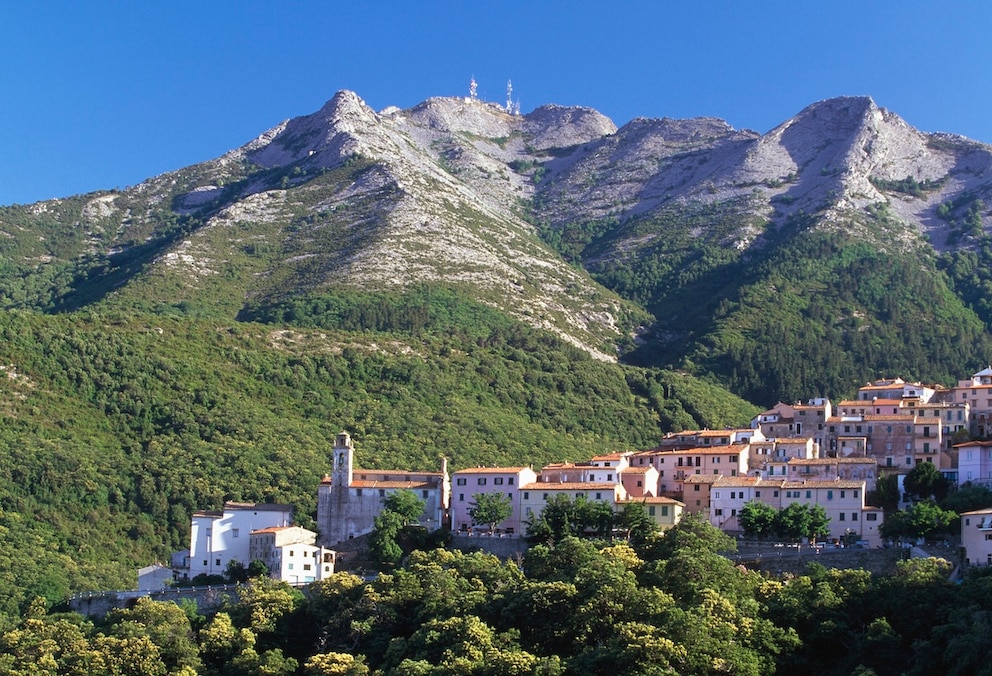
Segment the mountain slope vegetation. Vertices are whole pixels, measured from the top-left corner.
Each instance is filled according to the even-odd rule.
[[[305,524],[312,517],[315,487],[326,467],[328,439],[343,428],[355,436],[362,465],[433,468],[444,454],[456,466],[585,458],[604,450],[651,447],[667,430],[744,424],[761,406],[813,396],[839,396],[877,374],[947,383],[990,358],[988,206],[992,201],[992,148],[960,137],[920,132],[864,96],[815,103],[767,134],[737,130],[721,120],[634,120],[621,127],[588,108],[548,105],[521,116],[477,99],[433,98],[411,109],[373,111],[353,92],[340,92],[317,112],[282,123],[222,157],[149,179],[136,187],[0,208],[0,358],[4,418],[0,438],[5,477],[0,496],[7,561],[0,569],[8,617],[36,592],[54,600],[72,590],[119,586],[132,578],[129,569],[184,545],[190,512],[232,499],[292,501]]]
[[[331,324],[374,313],[383,318],[377,331],[275,326],[117,312],[49,315],[13,310],[0,315],[0,391],[4,420],[0,433],[0,536],[5,542],[0,613],[11,618],[36,594],[56,601],[77,590],[132,586],[135,569],[188,545],[189,517],[194,510],[219,507],[224,500],[271,501],[295,504],[299,521],[312,526],[318,482],[329,467],[331,439],[344,428],[356,436],[359,466],[436,469],[443,454],[456,466],[579,459],[612,449],[651,446],[666,428],[739,424],[755,412],[754,407],[692,377],[671,372],[627,368],[594,360],[578,349],[449,292],[421,289],[417,298],[355,296],[314,299],[313,304],[357,309],[337,312]],[[327,310],[308,314],[314,326],[329,322]],[[457,331],[459,312],[472,319]],[[448,318],[433,319],[432,309]]]

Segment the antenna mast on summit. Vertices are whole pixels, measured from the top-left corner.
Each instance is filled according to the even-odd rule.
[[[513,114],[512,89],[512,81],[508,79],[507,83],[506,98],[506,107],[505,109],[508,114]]]
[[[470,100],[477,100],[477,83],[472,75],[470,82]]]

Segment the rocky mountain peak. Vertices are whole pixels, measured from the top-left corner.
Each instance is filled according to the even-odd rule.
[[[524,117],[524,130],[530,137],[530,145],[539,151],[554,148],[566,148],[598,140],[617,131],[617,127],[610,119],[598,112],[589,108],[552,105],[545,105],[536,109]]]
[[[181,244],[163,240],[160,272],[174,274],[192,299],[225,261],[242,261],[245,250],[267,252],[250,260],[260,267],[235,292],[253,298],[277,297],[338,285],[371,289],[434,282],[467,288],[512,315],[555,332],[602,357],[611,356],[623,304],[535,235],[535,221],[552,242],[557,228],[576,240],[570,255],[594,255],[596,264],[627,263],[665,236],[654,227],[687,228],[688,239],[718,237],[720,246],[743,250],[769,241],[765,236],[800,210],[829,226],[837,222],[885,245],[897,240],[872,227],[880,203],[903,222],[902,241],[922,242],[916,233],[925,232],[936,247],[947,245],[954,218],[938,217],[938,206],[992,199],[992,148],[960,137],[921,133],[867,97],[842,97],[814,103],[766,134],[736,129],[720,118],[635,118],[618,129],[609,118],[587,107],[544,105],[523,116],[510,114],[498,104],[458,97],[434,97],[409,109],[387,108],[377,114],[355,92],[340,91],[314,113],[288,120],[221,158],[154,178],[128,192],[87,206],[81,217],[94,232],[107,227],[108,251],[132,241],[148,241],[159,226],[161,204],[192,223]],[[905,191],[907,176],[925,187]],[[250,236],[224,235],[243,225]],[[38,257],[52,254],[33,242]],[[289,279],[291,292],[278,286]]]
[[[363,137],[374,134],[380,123],[380,117],[354,92],[341,90],[316,113],[290,120],[268,132],[251,144],[247,154],[250,160],[264,167],[284,166],[307,160],[309,164],[327,167],[336,165],[344,158],[361,151]]]

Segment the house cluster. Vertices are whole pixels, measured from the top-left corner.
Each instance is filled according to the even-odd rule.
[[[160,589],[167,583],[189,581],[200,576],[224,576],[232,563],[247,567],[254,561],[263,562],[271,577],[293,584],[304,584],[324,579],[335,572],[336,552],[316,544],[317,533],[293,524],[294,508],[289,505],[234,502],[226,502],[222,510],[199,511],[193,514],[191,522],[190,548],[173,554],[170,567],[157,565],[139,569],[139,590],[148,591]]]
[[[992,366],[949,388],[890,379],[866,383],[854,398],[836,403],[822,397],[795,404],[781,403],[755,417],[748,428],[686,431],[667,434],[656,449],[600,454],[584,462],[550,464],[537,471],[528,466],[463,468],[450,474],[443,457],[437,472],[355,468],[353,443],[347,431],[335,436],[332,467],[318,487],[317,533],[292,525],[291,506],[227,503],[221,512],[199,512],[193,516],[190,549],[176,555],[171,572],[175,580],[225,572],[231,560],[247,565],[255,559],[263,561],[273,576],[295,584],[319,580],[334,572],[335,545],[370,533],[387,496],[399,490],[412,491],[426,503],[419,523],[430,531],[444,527],[465,535],[480,533],[469,512],[479,494],[504,493],[513,507],[510,516],[496,526],[494,536],[517,537],[556,495],[605,502],[617,511],[627,502],[640,502],[663,530],[676,524],[685,512],[700,514],[726,533],[740,534],[739,514],[748,501],[761,501],[779,510],[794,502],[824,508],[830,522],[829,540],[879,547],[883,512],[865,502],[880,475],[904,475],[920,462],[933,463],[951,482],[992,485],[992,442],[971,440],[992,435]],[[962,540],[970,563],[992,564],[992,509],[962,515]]]

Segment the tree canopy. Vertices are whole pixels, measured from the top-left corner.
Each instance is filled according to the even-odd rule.
[[[487,526],[490,533],[493,533],[498,524],[511,516],[512,512],[512,504],[510,499],[505,493],[486,493],[476,494],[470,503],[468,513],[474,524]]]

